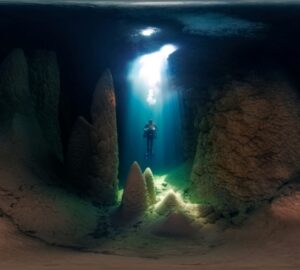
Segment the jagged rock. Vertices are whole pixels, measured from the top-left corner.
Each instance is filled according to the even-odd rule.
[[[168,214],[175,211],[182,211],[184,207],[183,204],[176,194],[172,191],[170,191],[158,206],[156,210],[156,212],[162,215],[164,214]]]
[[[44,136],[48,142],[51,150],[62,162],[63,159],[63,154],[60,136],[60,129],[58,120],[60,92],[60,82],[59,67],[57,61],[56,55],[54,52],[44,51],[36,51],[29,62],[29,77],[31,94],[33,100],[37,118],[42,129]]]
[[[156,197],[154,183],[154,177],[152,172],[150,168],[146,168],[146,170],[144,172],[144,176],[146,183],[148,194],[149,204],[151,205],[156,203]]]
[[[278,189],[296,176],[300,168],[300,143],[299,100],[295,90],[281,78],[277,80],[273,78],[267,79],[248,78],[246,81],[232,82],[219,91],[218,98],[212,100],[210,108],[201,121],[197,150],[192,171],[192,189],[195,197],[218,208],[237,208],[243,203],[256,203],[271,198],[276,195]]]
[[[187,237],[192,235],[195,236],[196,228],[193,224],[193,220],[187,215],[182,212],[173,212],[175,213],[170,213],[163,221],[158,224],[154,230],[154,233],[160,235],[164,236],[179,237]]]
[[[93,103],[91,107],[92,124],[89,124],[84,118],[80,117],[77,121],[73,128],[69,143],[67,159],[67,167],[69,178],[78,186],[84,189],[85,195],[97,203],[103,205],[112,205],[116,202],[118,185],[117,175],[118,169],[118,153],[117,132],[116,119],[115,96],[112,77],[109,71],[106,71],[100,79],[95,90],[93,98]]]
[[[123,217],[127,217],[136,216],[143,214],[147,208],[148,205],[147,200],[148,200],[147,195],[147,189],[144,177],[140,168],[137,162],[134,162],[131,167],[129,172],[124,190],[122,200],[121,206],[121,210]]]

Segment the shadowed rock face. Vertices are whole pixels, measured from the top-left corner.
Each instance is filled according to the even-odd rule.
[[[259,202],[273,197],[281,186],[288,182],[299,172],[300,164],[300,141],[299,100],[293,88],[282,80],[263,80],[251,78],[247,80],[228,84],[211,99],[211,105],[207,113],[202,117],[197,149],[192,172],[192,189],[196,198],[219,207],[225,206],[236,207],[235,203],[248,202]]]
[[[33,114],[33,103],[30,96],[28,68],[27,60],[24,53],[21,49],[15,49],[11,54],[7,56],[1,64],[0,71],[1,76],[0,77],[0,112],[2,123],[1,127],[2,129],[9,126],[13,118],[14,113],[22,113],[28,115]]]
[[[60,80],[59,69],[55,52],[43,51],[37,51],[29,61],[30,89],[37,117],[43,133],[50,146],[50,148],[57,157],[62,161],[63,159],[63,154],[60,136],[60,130],[58,120],[58,111],[60,95]]]
[[[57,120],[57,108],[59,92],[59,80],[55,54],[48,52],[38,52],[34,57],[30,66],[24,52],[20,49],[15,49],[3,62],[0,67],[0,89],[1,103],[0,142],[0,210],[13,221],[21,231],[50,243],[67,246],[74,246],[78,247],[89,246],[95,242],[93,235],[99,232],[103,233],[101,226],[107,227],[106,212],[95,207],[89,202],[83,200],[59,187],[55,184],[61,180],[55,166],[60,158],[58,149],[60,144]]]
[[[14,139],[15,143],[19,144],[20,150],[23,149],[23,154],[37,159],[37,160],[50,157],[55,160],[62,159],[60,132],[58,121],[59,83],[58,67],[55,54],[51,52],[41,52],[36,53],[30,62],[21,49],[15,49],[5,59],[1,65],[0,87],[1,105],[0,117],[1,121],[0,128],[3,134],[10,136]]]
[[[99,80],[94,93],[91,109],[92,124],[89,124],[84,118],[80,117],[77,121],[73,129],[69,143],[67,161],[68,173],[71,181],[84,190],[86,195],[95,202],[104,205],[111,205],[116,202],[118,183],[117,179],[118,165],[118,152],[115,96],[113,83],[111,73],[107,70]]]

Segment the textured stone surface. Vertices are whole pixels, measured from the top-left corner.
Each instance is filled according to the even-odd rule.
[[[173,237],[187,237],[193,235],[194,237],[196,232],[196,228],[193,224],[193,221],[189,216],[182,212],[173,212],[175,213],[170,213],[159,225],[154,229],[154,233],[159,235]]]
[[[62,162],[63,156],[60,135],[60,129],[58,119],[58,114],[60,94],[60,82],[59,67],[57,61],[56,55],[54,52],[44,51],[36,51],[29,62],[29,75],[30,87],[32,98],[36,112],[36,115],[44,135],[49,144],[51,150]]]
[[[144,177],[140,167],[137,162],[134,162],[131,167],[126,182],[122,199],[121,208],[122,215],[125,217],[137,216],[143,214],[146,209],[148,205],[147,200],[147,189]]]
[[[94,94],[91,109],[92,124],[89,124],[84,118],[80,117],[75,124],[70,138],[67,159],[67,168],[70,179],[78,186],[84,189],[85,194],[95,202],[102,205],[111,205],[115,203],[117,198],[118,181],[117,177],[118,171],[118,151],[115,96],[113,83],[111,73],[107,70],[101,77],[97,84]]]
[[[27,60],[22,49],[15,49],[7,56],[1,64],[0,69],[0,105],[1,103],[0,109],[2,124],[7,122],[9,123],[12,118],[14,113],[17,112],[25,114],[31,114],[33,111],[33,103],[31,97],[29,85],[28,66]]]
[[[150,206],[151,205],[156,203],[156,197],[154,183],[154,177],[152,172],[150,168],[146,168],[146,170],[144,172],[144,176],[146,183],[148,194],[148,198]]]
[[[273,197],[281,186],[291,180],[300,170],[300,141],[299,100],[293,88],[282,80],[248,78],[247,80],[231,82],[221,90],[213,93],[210,108],[201,120],[197,149],[192,172],[192,190],[195,196],[199,201],[211,203],[219,207],[227,206],[233,207],[235,203],[246,202],[258,202]]]
[[[95,144],[93,160],[91,166],[92,174],[96,176],[95,183],[95,192],[100,194],[101,202],[111,204],[115,202],[118,183],[117,179],[118,169],[118,145],[117,134],[116,111],[116,104],[115,95],[112,76],[109,70],[106,70],[99,80],[96,87],[93,98],[93,102],[91,108],[92,123],[96,131],[92,133],[93,146]]]
[[[162,201],[161,201],[156,210],[156,212],[162,215],[167,214],[169,214],[175,211],[183,211],[184,209],[183,203],[173,191],[170,191]]]
[[[91,133],[93,126],[89,123],[82,117],[79,117],[74,125],[69,141],[67,157],[66,160],[68,173],[71,180],[78,186],[87,189],[91,188],[88,183],[87,179],[89,172],[90,160],[93,152],[92,148],[91,139]]]
[[[53,99],[44,96],[44,91],[37,90],[35,98],[31,97],[28,62],[22,50],[16,49],[3,62],[0,68],[0,90],[1,102],[4,106],[1,111],[0,136],[0,210],[11,219],[18,229],[30,235],[50,243],[66,246],[81,247],[95,243],[94,235],[104,233],[107,221],[104,214],[90,203],[62,189],[57,183],[61,181],[57,167],[53,166],[53,153],[37,115],[45,109],[37,103],[42,102],[47,102]],[[50,89],[47,85],[50,79],[41,75],[45,71],[38,64],[39,68],[36,72],[37,82],[40,82],[41,76],[44,86],[43,90]],[[57,117],[56,113],[52,113],[45,118]],[[51,72],[51,67],[47,72]],[[45,107],[50,106],[51,102]],[[46,96],[51,94],[47,92]]]

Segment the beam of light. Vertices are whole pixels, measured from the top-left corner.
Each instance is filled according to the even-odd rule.
[[[169,56],[177,50],[177,47],[171,44],[167,44],[162,47],[159,51],[149,54],[142,56],[137,63],[138,67],[137,66],[138,72],[138,78],[144,85],[146,89],[147,93],[147,101],[150,106],[156,104],[157,99],[157,95],[161,89],[162,77],[164,74],[165,69],[167,64],[167,60]]]
[[[140,33],[141,35],[147,37],[151,36],[159,31],[157,30],[159,29],[152,27],[148,27],[148,28],[141,30]]]
[[[148,104],[153,105],[157,104],[156,103],[156,100],[154,96],[154,91],[153,89],[149,89],[148,96],[147,95],[147,100]]]
[[[154,51],[143,55],[137,56],[128,66],[128,84],[123,93],[125,100],[123,122],[124,131],[120,137],[121,143],[123,146],[121,156],[122,172],[124,169],[124,178],[128,169],[133,161],[139,161],[141,168],[150,167],[157,171],[162,171],[181,162],[182,152],[182,131],[181,127],[180,102],[179,91],[176,91],[170,83],[170,75],[169,62],[171,54],[177,50],[175,45],[167,44]],[[153,143],[153,154],[150,158],[146,155],[147,151],[147,143],[146,139],[143,135],[144,128],[150,118],[157,126],[157,135]]]

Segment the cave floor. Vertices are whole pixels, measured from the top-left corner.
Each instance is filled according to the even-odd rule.
[[[77,270],[86,269],[181,269],[247,269],[261,269],[265,270],[288,269],[300,269],[300,234],[299,229],[300,219],[299,215],[300,207],[300,192],[280,198],[251,217],[244,226],[222,230],[217,230],[215,225],[210,226],[210,230],[203,231],[203,237],[198,239],[171,239],[161,238],[159,242],[157,238],[144,238],[145,234],[130,232],[127,236],[121,235],[89,251],[77,251],[65,248],[50,246],[23,235],[4,217],[0,218],[0,268],[8,270],[51,269]]]

